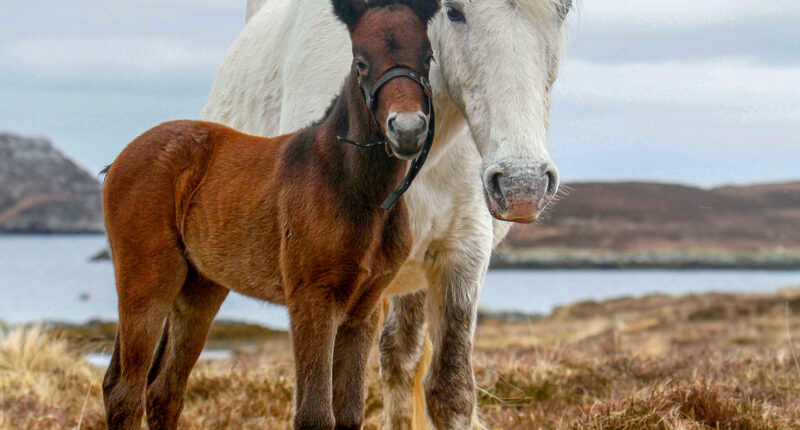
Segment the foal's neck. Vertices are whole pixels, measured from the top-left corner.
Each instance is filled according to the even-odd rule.
[[[356,72],[351,70],[341,92],[335,100],[331,109],[321,125],[320,130],[322,138],[317,141],[327,147],[325,152],[335,158],[333,162],[342,167],[341,173],[355,181],[351,185],[357,187],[365,187],[364,191],[371,197],[382,199],[376,202],[376,207],[387,197],[393,188],[399,184],[404,170],[405,162],[389,156],[383,145],[367,148],[361,148],[339,140],[339,136],[361,143],[373,143],[386,140],[367,106],[359,87]]]

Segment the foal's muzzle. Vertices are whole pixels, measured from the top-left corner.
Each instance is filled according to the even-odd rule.
[[[401,66],[395,66],[381,75],[371,89],[366,87],[359,77],[359,85],[367,108],[376,124],[375,111],[375,98],[378,91],[383,85],[395,78],[404,78],[411,79],[423,88],[428,114],[400,118],[400,114],[394,113],[389,115],[386,126],[387,134],[390,126],[394,128],[395,140],[387,136],[389,142],[385,144],[396,157],[413,160],[402,182],[384,201],[381,205],[382,210],[388,211],[402,194],[406,191],[422,167],[431,148],[435,133],[435,115],[432,97],[432,88],[427,77],[407,67]],[[337,137],[342,141],[368,148],[383,144],[384,142],[365,144],[360,143],[341,137]],[[390,119],[394,121],[389,124]]]
[[[405,113],[392,112],[388,115],[385,126],[386,134],[391,152],[397,157],[401,159],[408,160],[415,158],[423,148],[427,137],[429,122],[428,117],[421,111],[414,112],[403,112]]]

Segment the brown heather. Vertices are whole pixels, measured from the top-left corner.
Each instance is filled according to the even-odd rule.
[[[482,420],[490,429],[800,429],[800,290],[760,295],[703,295],[679,297],[651,296],[643,298],[581,303],[557,309],[552,316],[528,322],[482,321],[477,331],[475,366]],[[0,429],[104,429],[101,387],[102,371],[87,365],[79,355],[88,348],[39,328],[17,328],[0,335]],[[284,429],[292,422],[293,364],[285,336],[272,336],[256,350],[242,351],[230,359],[200,362],[190,380],[181,429]],[[372,357],[365,429],[380,430],[382,408],[376,354]]]

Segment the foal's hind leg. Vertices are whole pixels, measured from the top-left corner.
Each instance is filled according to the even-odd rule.
[[[147,374],[165,317],[186,276],[187,264],[180,250],[174,247],[158,247],[154,241],[149,241],[150,249],[136,249],[131,243],[123,252],[112,241],[119,299],[119,326],[112,359],[104,380],[103,387],[108,427],[112,429],[139,429],[144,410],[143,401]]]
[[[333,409],[336,422],[336,429],[351,429],[356,430],[360,429],[364,419],[364,385],[367,361],[380,318],[381,310],[378,305],[366,320],[350,326],[346,321],[338,330],[335,342],[333,368]]]
[[[183,407],[186,387],[189,375],[201,353],[213,320],[229,291],[225,288],[206,280],[192,270],[189,275],[180,293],[174,302],[163,333],[156,360],[150,370],[147,392],[147,421],[150,429],[177,429],[179,415]]]

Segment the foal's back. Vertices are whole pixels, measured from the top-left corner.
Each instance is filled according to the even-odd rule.
[[[121,154],[109,170],[104,188],[104,203],[106,210],[106,223],[113,249],[118,247],[113,242],[128,232],[146,232],[159,238],[158,243],[178,245],[198,272],[222,285],[236,285],[235,290],[274,302],[282,302],[283,294],[274,294],[263,286],[279,283],[278,252],[280,241],[276,221],[279,187],[274,186],[281,175],[279,160],[290,136],[263,138],[247,135],[215,123],[183,120],[164,123],[146,132],[131,143]],[[125,231],[116,231],[118,226],[125,226]],[[251,286],[259,285],[258,292]],[[256,218],[252,214],[264,214]]]
[[[295,278],[288,283],[293,284],[302,278],[317,285],[353,285],[350,296],[380,278],[391,277],[398,258],[403,259],[409,245],[404,215],[391,217],[388,223],[384,216],[371,216],[370,212],[379,213],[378,201],[366,209],[358,205],[358,218],[353,218],[342,209],[353,203],[345,193],[346,184],[331,185],[339,169],[345,169],[335,155],[315,154],[315,128],[273,138],[251,136],[215,123],[183,120],[164,123],[146,132],[126,147],[109,170],[103,192],[107,228],[112,249],[128,256],[148,254],[125,252],[129,246],[141,247],[142,236],[146,231],[152,248],[177,248],[201,276],[230,290],[273,303],[285,304],[287,276]],[[397,242],[387,249],[381,244]]]

